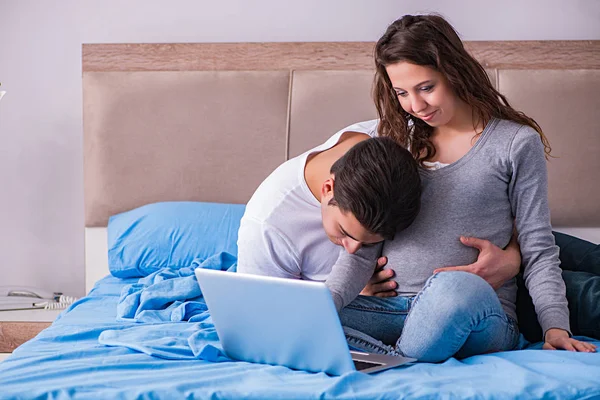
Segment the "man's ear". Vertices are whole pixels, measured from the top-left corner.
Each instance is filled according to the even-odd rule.
[[[327,197],[331,198],[333,197],[334,183],[335,179],[333,173],[322,185],[321,191],[321,195],[322,199]]]

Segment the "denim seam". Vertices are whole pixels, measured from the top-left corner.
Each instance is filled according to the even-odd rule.
[[[512,325],[508,319],[507,320],[506,314],[502,313],[493,312],[489,314],[488,314],[484,312],[484,314],[482,318],[478,321],[477,326],[482,322],[488,318],[493,317],[497,317],[503,320],[512,331],[514,332]],[[470,331],[475,332],[480,332],[473,329]]]
[[[379,308],[360,306],[350,305],[345,308],[363,311],[378,312],[378,313],[393,314],[404,315],[408,314],[408,311],[391,310],[389,309]]]
[[[518,327],[518,322],[513,318],[507,315],[506,316],[507,320],[508,318],[509,326],[510,328],[513,333],[513,337],[512,350],[516,349],[519,343],[521,334],[520,335],[520,331]]]
[[[411,305],[405,321],[405,326],[408,321],[413,310],[420,299],[420,298],[427,288],[428,289],[431,285],[433,280],[437,278],[438,274],[435,274],[434,276],[430,278],[428,283],[415,297]]]
[[[485,320],[491,317],[498,317],[503,320],[506,324],[511,333],[511,343],[510,350],[513,350],[518,346],[520,333],[518,329],[518,326],[514,323],[514,319],[509,316],[505,313],[501,313],[493,312],[487,315],[484,311],[484,315],[477,324],[477,326]],[[471,332],[475,332],[475,330],[471,330]]]

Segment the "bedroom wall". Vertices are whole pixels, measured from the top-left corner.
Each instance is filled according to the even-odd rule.
[[[304,0],[291,3],[274,0],[177,1],[135,0],[124,2],[117,0],[12,0],[0,0],[0,83],[8,93],[0,103],[0,179],[2,187],[0,237],[0,285],[23,285],[36,286],[80,296],[84,294],[84,237],[83,233],[81,43],[158,42],[328,41],[375,41],[395,17],[408,13],[436,11],[446,16],[466,40],[537,40],[600,39],[600,2],[595,0],[465,1],[424,0],[417,2],[390,0]]]

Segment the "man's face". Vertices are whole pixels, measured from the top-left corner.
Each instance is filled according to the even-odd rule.
[[[355,217],[351,212],[344,212],[336,205],[329,205],[329,201],[333,198],[333,180],[331,179],[324,183],[321,201],[322,217],[322,221],[324,229],[329,239],[335,244],[343,247],[348,253],[352,254],[359,250],[362,246],[372,245],[384,241],[382,236],[369,232]]]

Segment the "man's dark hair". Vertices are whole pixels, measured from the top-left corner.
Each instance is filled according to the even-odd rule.
[[[410,152],[389,138],[379,137],[365,140],[355,145],[342,157],[333,164],[330,171],[334,176],[334,195],[328,204],[337,206],[344,212],[351,212],[361,225],[371,233],[380,235],[386,239],[393,239],[395,233],[408,227],[415,220],[420,208],[421,182],[417,164]]]

